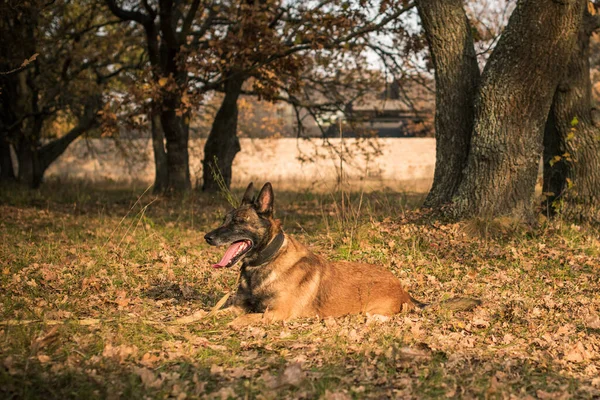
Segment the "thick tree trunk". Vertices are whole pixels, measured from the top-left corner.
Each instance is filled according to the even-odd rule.
[[[501,38],[486,65],[475,105],[474,127],[470,150],[464,177],[454,198],[452,211],[459,216],[477,215],[487,217],[507,215],[531,221],[533,214],[533,197],[542,150],[544,128],[555,91],[565,69],[565,63],[560,60],[568,60],[574,46],[582,14],[583,0],[531,0],[519,1]]]
[[[217,192],[220,186],[214,176],[220,174],[226,186],[229,188],[232,180],[232,164],[236,155],[241,149],[237,133],[238,111],[237,101],[241,92],[242,87],[244,80],[242,77],[235,77],[227,80],[225,84],[225,96],[221,105],[216,115],[204,149],[203,172],[203,185],[202,190],[206,192]]]
[[[19,126],[19,132],[17,140],[16,152],[18,161],[18,180],[19,182],[32,188],[37,188],[41,185],[43,173],[40,163],[39,154],[41,133],[43,125],[43,119],[39,112],[38,101],[38,92],[34,84],[36,71],[32,68],[19,73],[19,82],[18,97],[16,102],[20,115],[26,116]]]
[[[543,191],[549,195],[544,205],[548,216],[559,212],[567,217],[582,221],[591,221],[600,222],[600,127],[596,126],[592,118],[591,99],[590,56],[589,42],[590,36],[597,25],[597,20],[588,13],[586,7],[583,24],[579,32],[577,43],[573,48],[567,66],[567,70],[555,94],[546,126],[544,141],[544,178]]]
[[[160,120],[160,116],[156,113],[152,113],[150,116],[151,122],[153,151],[155,164],[155,178],[153,192],[156,194],[160,194],[165,192],[168,185],[168,177],[167,158],[165,150],[164,136]]]
[[[0,181],[17,181],[17,172],[13,167],[10,145],[17,151],[18,142],[26,112],[23,107],[27,105],[27,100],[20,99],[23,91],[22,85],[27,83],[23,80],[28,72],[18,68],[24,60],[34,55],[35,47],[35,40],[32,29],[26,27],[35,25],[36,17],[31,6],[18,7],[22,4],[12,4],[2,1],[0,5],[0,73],[0,124]],[[33,68],[32,64],[28,68]]]
[[[436,93],[436,111],[435,118],[436,140],[436,164],[433,185],[425,201],[426,207],[437,207],[450,202],[462,178],[462,173],[466,164],[473,127],[474,103],[480,76],[470,25],[465,13],[462,0],[418,0],[417,5],[422,24],[429,46],[431,58],[435,69]]]
[[[189,165],[189,154],[188,150],[189,130],[186,128],[189,123],[189,117],[180,111],[181,104],[181,92],[177,91],[172,91],[166,94],[160,108],[160,124],[162,127],[166,141],[166,162],[168,173],[166,192],[173,193],[181,193],[191,189],[191,183]]]
[[[170,108],[161,112],[160,119],[165,134],[166,142],[166,157],[168,173],[168,178],[166,192],[179,193],[187,191],[191,189],[191,184],[189,166],[188,137],[188,132],[181,117],[176,115],[175,108]]]

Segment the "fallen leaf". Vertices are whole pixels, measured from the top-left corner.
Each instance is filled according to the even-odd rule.
[[[305,379],[305,374],[301,367],[301,363],[294,363],[288,364],[280,377],[280,385],[286,385],[297,386]]]
[[[158,388],[162,386],[163,380],[155,375],[150,369],[142,367],[134,367],[133,372],[140,377],[143,385],[147,388]]]
[[[334,391],[326,390],[324,394],[321,398],[321,399],[326,400],[350,400],[352,397],[347,393],[343,391]]]
[[[128,357],[136,355],[138,350],[137,346],[133,345],[134,346],[121,345],[114,347],[111,343],[106,344],[102,354],[103,357],[111,359],[120,363],[123,363]]]
[[[47,355],[43,354],[38,354],[37,358],[39,362],[43,364],[46,363],[50,362],[51,358]]]

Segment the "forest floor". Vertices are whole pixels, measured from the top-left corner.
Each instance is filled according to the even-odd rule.
[[[234,286],[240,267],[216,271],[209,266],[221,257],[223,249],[210,247],[204,242],[203,233],[219,224],[227,207],[224,199],[195,194],[181,200],[157,198],[140,190],[70,184],[49,183],[36,193],[9,187],[0,190],[0,398],[178,398],[310,398],[339,399],[362,398],[528,398],[551,399],[600,397],[600,239],[598,230],[561,221],[542,221],[535,230],[477,222],[455,224],[432,219],[417,209],[424,195],[384,192],[342,194],[314,194],[303,192],[275,192],[277,216],[282,219],[285,231],[328,258],[380,263],[391,270],[419,301],[433,302],[459,295],[479,298],[484,303],[472,312],[453,313],[435,306],[386,318],[359,315],[333,319],[307,319],[235,329],[227,325],[234,317],[223,313],[207,317],[207,312]]]

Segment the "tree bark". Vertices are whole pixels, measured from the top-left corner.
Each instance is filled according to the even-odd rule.
[[[518,2],[507,26],[485,68],[475,104],[475,118],[470,150],[463,179],[454,198],[452,210],[455,216],[468,216],[477,215],[488,218],[506,215],[531,222],[533,215],[533,197],[542,150],[544,128],[556,88],[565,70],[565,63],[560,60],[568,60],[574,46],[582,14],[582,0],[531,0]]]
[[[587,8],[584,8],[584,21],[579,31],[576,44],[573,48],[567,64],[567,72],[563,77],[554,95],[553,102],[546,125],[544,140],[544,175],[543,190],[548,196],[543,205],[548,216],[559,212],[566,217],[580,221],[600,222],[600,129],[592,118],[589,37],[598,26],[597,18],[589,14]]]
[[[426,207],[439,207],[450,202],[462,178],[462,173],[466,164],[473,127],[474,111],[474,103],[480,76],[470,25],[465,13],[462,0],[417,0],[417,6],[435,70],[436,96],[435,132],[436,138],[436,164],[433,185],[425,201]]]
[[[18,180],[19,182],[32,188],[38,188],[42,181],[42,175],[38,152],[39,146],[39,142],[28,135],[22,135],[19,139],[17,148],[18,168]]]
[[[151,113],[150,117],[151,121],[153,151],[155,164],[155,178],[153,192],[156,194],[160,194],[165,192],[168,185],[168,177],[167,158],[165,150],[164,136],[160,120],[160,116],[156,113]]]
[[[225,85],[225,96],[221,105],[216,115],[204,149],[203,172],[203,185],[202,190],[205,192],[216,192],[220,190],[219,182],[215,178],[215,174],[220,174],[227,188],[230,188],[232,177],[232,164],[236,155],[241,149],[239,139],[237,135],[238,109],[237,103],[245,78],[236,76],[226,80]]]
[[[27,24],[34,24],[35,16],[31,14],[31,9],[26,7],[22,9],[6,2],[0,2],[0,41],[0,90],[0,181],[17,181],[17,174],[13,166],[10,145],[17,149],[17,141],[21,131],[21,127],[24,117],[18,105],[25,103],[17,101],[20,93],[20,74],[25,74],[17,67],[34,53],[26,54],[31,50],[35,50],[35,45],[32,41],[33,37],[27,36],[31,31],[27,29]]]
[[[166,110],[162,111],[160,115],[160,120],[165,134],[166,142],[166,157],[168,173],[167,192],[184,192],[191,189],[191,184],[189,166],[188,137],[188,131],[184,124],[183,118],[177,115],[175,107],[168,106]]]
[[[16,178],[12,162],[12,159],[9,141],[7,139],[7,135],[3,134],[3,132],[0,132],[0,182],[4,182],[15,181]]]
[[[40,139],[43,126],[43,118],[40,112],[38,103],[39,93],[35,83],[38,72],[36,61],[34,67],[25,69],[17,75],[18,82],[16,104],[17,114],[23,117],[17,128],[18,135],[16,141],[16,151],[18,163],[18,181],[32,188],[38,188],[42,180],[42,175],[39,157]],[[32,32],[30,37],[34,37]]]

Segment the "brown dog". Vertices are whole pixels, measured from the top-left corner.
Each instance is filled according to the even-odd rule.
[[[265,184],[257,197],[253,198],[253,186],[251,182],[243,197],[241,205],[227,214],[222,226],[206,234],[205,239],[211,245],[230,245],[222,259],[214,267],[230,267],[243,259],[239,286],[229,305],[239,307],[249,315],[241,317],[248,322],[263,318],[270,321],[313,316],[323,317],[362,313],[388,315],[398,313],[405,307],[422,307],[427,306],[415,300],[405,291],[396,277],[383,267],[370,264],[351,262],[331,262],[313,253],[292,237],[282,231],[280,221],[273,218],[273,208],[274,194],[270,183]],[[468,310],[479,304],[478,300],[461,298],[447,301],[445,305],[454,310]]]

